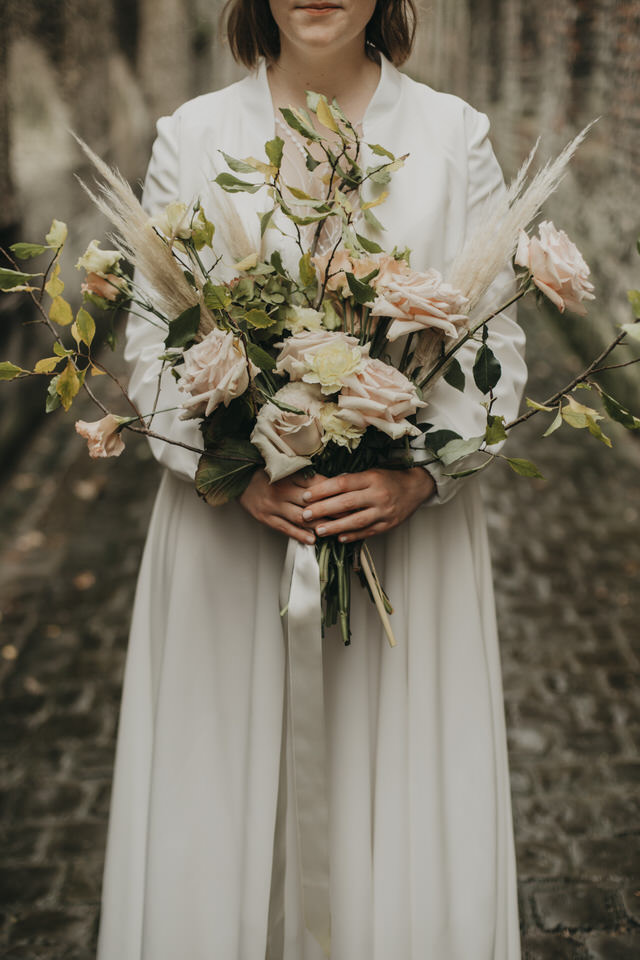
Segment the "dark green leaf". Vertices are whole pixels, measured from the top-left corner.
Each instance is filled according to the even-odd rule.
[[[265,145],[265,151],[270,163],[279,169],[281,165],[282,161],[284,143],[283,139],[277,136],[272,140],[268,141]]]
[[[359,280],[350,272],[346,272],[347,282],[356,302],[363,305],[372,302],[376,296],[376,291],[372,286]]]
[[[187,309],[177,317],[169,323],[169,330],[164,342],[167,348],[174,348],[185,347],[193,341],[198,330],[200,321],[200,306],[196,305]]]
[[[424,434],[424,442],[426,447],[430,450],[436,453],[445,447],[450,441],[463,439],[456,432],[448,429],[442,429],[438,430],[433,430]]]
[[[33,243],[27,243],[19,242],[10,246],[10,249],[16,258],[20,260],[27,260],[38,256],[45,252],[49,247],[45,245]]]
[[[47,390],[46,404],[45,407],[46,413],[51,413],[61,405],[61,401],[58,392],[59,375],[56,376],[52,377],[49,383]]]
[[[257,345],[249,341],[245,345],[249,359],[255,363],[262,370],[270,371],[274,369],[276,364],[275,360],[268,352]]]
[[[511,467],[518,475],[526,477],[544,479],[544,477],[533,463],[525,459],[519,458],[505,458]]]
[[[358,241],[363,249],[367,252],[372,253],[379,253],[383,252],[383,248],[380,245],[356,232],[356,236]]]
[[[228,173],[221,173],[215,178],[215,182],[222,187],[228,193],[241,192],[256,193],[264,184],[262,183],[254,184],[239,179]]]
[[[293,129],[302,135],[305,139],[319,142],[323,139],[312,127],[304,122],[294,114],[292,110],[288,108],[281,108],[280,111],[287,124]]]
[[[604,407],[608,415],[614,420],[620,423],[626,428],[635,430],[640,428],[640,419],[637,418],[610,395],[600,388],[599,392],[602,398]]]
[[[205,303],[208,308],[214,310],[226,309],[230,305],[232,298],[229,290],[224,284],[216,285],[207,280],[203,290],[203,294]]]
[[[501,375],[501,367],[499,362],[490,348],[484,342],[477,353],[473,369],[474,380],[479,390],[484,394],[489,393],[496,385],[500,379]]]
[[[263,462],[260,453],[249,441],[226,437],[217,442],[214,449],[201,456],[195,478],[197,492],[212,505],[222,504],[240,495],[248,484],[255,469]]]
[[[465,387],[466,378],[461,366],[457,358],[453,357],[447,366],[444,375],[444,380],[451,386],[460,391],[463,391]]]
[[[321,162],[317,160],[307,151],[305,151],[306,155],[305,162],[307,169],[312,173]]]

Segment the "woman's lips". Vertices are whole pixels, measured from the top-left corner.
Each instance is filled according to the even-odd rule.
[[[340,9],[339,5],[327,3],[325,4],[311,4],[302,6],[298,8],[311,15],[316,16],[324,15]]]

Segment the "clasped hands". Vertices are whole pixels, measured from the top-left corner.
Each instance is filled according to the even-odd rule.
[[[270,484],[264,469],[257,470],[238,501],[255,518],[266,525],[303,543],[313,544],[317,537],[336,536],[345,543],[364,539],[392,529],[409,516],[435,492],[435,484],[429,473],[421,467],[397,470],[374,468],[357,473],[328,477],[318,474],[308,478],[299,473]]]

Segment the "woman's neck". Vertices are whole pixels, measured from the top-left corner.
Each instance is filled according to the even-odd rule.
[[[283,39],[281,54],[277,62],[268,67],[268,79],[275,108],[291,105],[306,106],[305,92],[309,90],[326,95],[330,102],[334,97],[353,123],[360,122],[377,86],[380,74],[380,66],[366,55],[362,37],[336,51],[314,53],[296,47]]]

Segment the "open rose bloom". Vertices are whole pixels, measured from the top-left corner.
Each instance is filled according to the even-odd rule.
[[[384,270],[372,282],[377,294],[371,311],[374,316],[391,317],[393,321],[387,333],[387,338],[391,343],[401,336],[431,328],[438,330],[453,339],[457,339],[459,329],[466,324],[468,299],[444,281],[440,273],[434,269],[423,272],[412,271],[403,261],[395,261],[397,268]]]
[[[348,379],[338,398],[338,404],[340,416],[362,430],[372,426],[383,432],[393,439],[398,439],[406,435],[413,436],[420,435],[420,429],[405,419],[415,413],[418,408],[426,406],[425,402],[419,399],[413,383],[396,368],[376,359],[369,359],[363,370]]]
[[[183,403],[185,411],[180,418],[189,419],[209,416],[222,403],[227,407],[231,401],[245,392],[250,382],[259,372],[259,368],[246,357],[242,343],[230,333],[214,328],[209,334],[184,352],[184,371],[178,383],[179,388],[189,396]]]
[[[539,236],[530,238],[522,229],[515,257],[515,263],[529,270],[537,288],[551,300],[561,312],[567,310],[581,316],[586,315],[587,311],[583,301],[594,299],[593,286],[589,279],[590,271],[580,252],[564,231],[556,229],[551,221],[542,221],[539,226]]]
[[[99,421],[90,423],[80,420],[76,422],[75,427],[77,433],[88,441],[89,454],[91,458],[102,458],[118,456],[124,451],[125,445],[117,429],[123,422],[123,418],[108,414]]]
[[[302,383],[290,383],[280,389],[274,396],[275,401],[303,412],[299,413],[284,409],[271,402],[265,403],[259,411],[250,441],[259,449],[265,460],[265,468],[270,480],[274,482],[312,464],[312,456],[322,448],[322,429],[319,418],[322,405],[322,396],[319,387]]]

